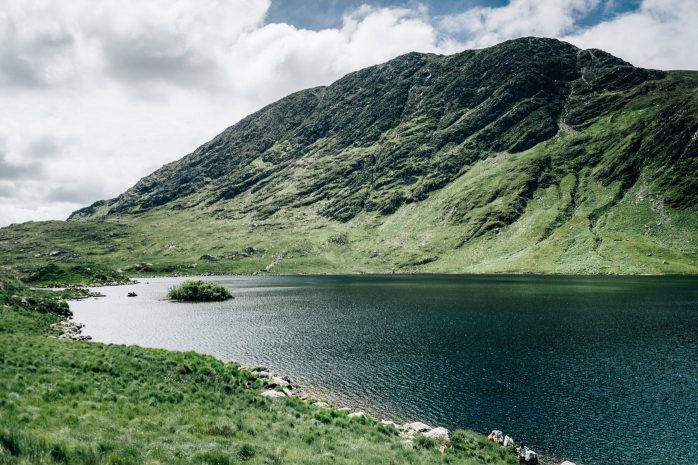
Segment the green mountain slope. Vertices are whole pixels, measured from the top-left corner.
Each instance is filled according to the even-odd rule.
[[[447,56],[414,53],[350,74],[329,86],[297,92],[245,118],[187,156],[147,176],[123,194],[75,212],[67,223],[34,223],[6,228],[0,231],[0,253],[28,266],[47,261],[38,254],[58,248],[57,263],[89,260],[123,268],[158,271],[273,272],[545,272],[584,273],[697,273],[698,261],[698,73],[643,70],[599,50],[583,50],[553,39],[526,38]]]

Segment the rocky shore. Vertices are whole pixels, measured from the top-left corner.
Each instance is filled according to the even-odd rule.
[[[324,409],[333,409],[339,412],[345,412],[348,418],[367,418],[385,427],[394,428],[407,445],[411,445],[415,439],[420,437],[433,442],[437,448],[442,452],[451,446],[451,433],[447,428],[439,426],[433,427],[421,421],[408,422],[401,424],[385,419],[379,421],[360,410],[354,410],[348,407],[338,407],[326,401],[314,399],[299,386],[293,383],[289,377],[276,374],[263,367],[248,368],[241,367],[250,371],[253,378],[261,380],[265,387],[259,396],[270,399],[276,399],[288,397],[296,397],[309,402],[316,407]],[[527,465],[577,465],[567,460],[561,462],[543,458],[533,450],[522,444],[517,446],[513,438],[497,430],[493,430],[488,436],[488,440],[509,449],[517,457],[520,464]]]
[[[403,440],[405,446],[412,446],[415,441],[431,441],[436,448],[442,452],[451,447],[451,431],[441,426],[433,427],[421,421],[415,421],[400,424],[388,419],[377,420],[364,412],[347,407],[339,407],[327,401],[315,399],[300,386],[292,382],[289,377],[276,374],[264,367],[239,367],[248,371],[252,377],[261,381],[264,387],[260,393],[261,397],[272,399],[295,397],[308,402],[318,408],[344,412],[348,418],[366,419],[387,428],[394,428]],[[520,465],[577,465],[567,460],[561,462],[543,458],[534,451],[523,445],[517,447],[514,439],[498,430],[494,430],[488,435],[489,440],[509,449],[518,459]],[[82,334],[83,324],[75,322],[71,316],[57,323],[52,324],[51,328],[61,332],[56,336],[51,336],[63,340],[92,341],[91,336]]]
[[[84,328],[84,324],[74,322],[71,317],[60,322],[52,324],[50,328],[61,331],[58,336],[53,336],[63,340],[69,340],[88,341],[93,340],[91,336],[82,334],[82,328]]]

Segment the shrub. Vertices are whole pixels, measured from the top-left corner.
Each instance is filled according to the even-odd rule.
[[[255,454],[255,450],[253,446],[247,443],[241,445],[238,451],[238,457],[242,460],[247,460],[252,458]]]
[[[196,302],[207,301],[222,301],[233,298],[229,291],[225,287],[218,283],[208,281],[194,280],[189,280],[169,289],[167,297],[172,300]]]
[[[436,442],[433,439],[426,437],[422,435],[418,435],[415,439],[415,443],[418,448],[425,449],[432,449],[436,446]]]

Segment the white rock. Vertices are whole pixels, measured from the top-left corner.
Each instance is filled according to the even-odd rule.
[[[502,444],[505,447],[510,447],[514,446],[514,440],[508,435],[504,437],[504,440]],[[573,463],[572,465],[574,465]]]
[[[490,434],[488,438],[491,438],[492,441],[501,445],[504,441],[504,436],[501,430],[493,430]]]
[[[450,435],[449,430],[443,427],[438,427],[423,433],[423,436],[437,441],[441,441],[450,442]]]
[[[524,459],[526,463],[536,463],[537,461],[537,453],[532,450],[527,450],[524,455]]]
[[[409,431],[420,432],[425,432],[431,430],[432,428],[428,425],[422,422],[411,422],[413,423],[408,423],[404,425],[404,429]]]
[[[261,393],[262,398],[263,397],[270,398],[279,398],[286,397],[286,394],[282,392],[273,390],[267,390]]]
[[[250,374],[255,378],[271,378],[272,376],[270,372],[268,371],[254,371]]]
[[[351,413],[347,416],[350,418],[357,418],[364,417],[366,416],[364,412],[358,411],[356,412]]]
[[[294,396],[293,392],[289,389],[287,388],[283,388],[282,390],[285,395],[286,393],[286,396],[290,397]]]
[[[276,376],[272,376],[270,380],[270,384],[274,386],[285,387],[289,387],[290,383],[284,379],[280,377]]]
[[[388,420],[383,420],[385,419],[381,420],[381,424],[387,426],[391,426],[395,427],[397,426],[395,422]]]
[[[567,461],[567,460],[561,463],[563,464],[560,465],[576,465],[576,464],[570,461]]]
[[[331,407],[327,403],[322,401],[318,401],[318,402],[313,403],[314,406],[323,408],[327,408]]]
[[[336,410],[339,412],[351,412],[351,408],[347,407],[343,407]]]

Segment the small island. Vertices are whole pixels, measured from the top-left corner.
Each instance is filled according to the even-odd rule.
[[[168,292],[167,298],[173,300],[191,302],[200,302],[223,301],[233,298],[232,294],[222,285],[218,283],[210,281],[194,280],[187,280],[178,285],[171,287]]]

